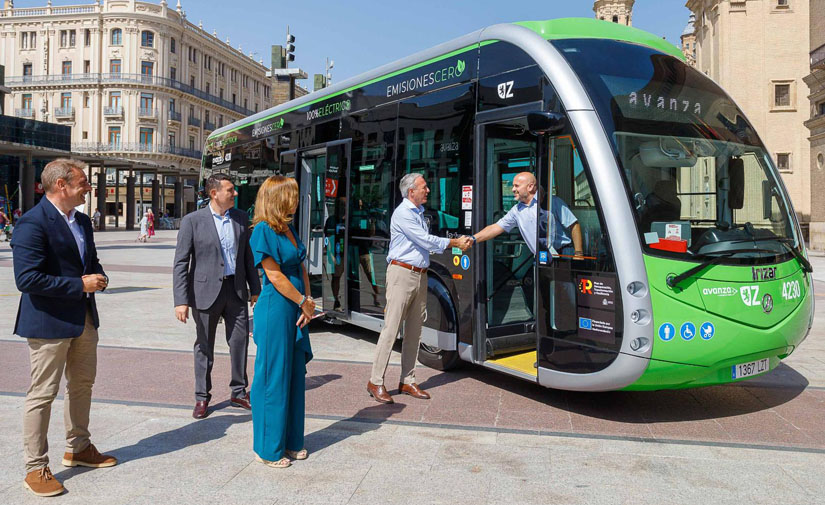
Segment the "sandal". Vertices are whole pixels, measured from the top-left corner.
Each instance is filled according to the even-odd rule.
[[[298,451],[285,450],[285,452],[288,457],[295,460],[306,460],[308,457],[308,452],[306,449],[302,449]]]
[[[265,460],[258,456],[256,456],[256,460],[272,468],[286,468],[292,465],[289,459],[285,457],[277,461],[271,461]]]

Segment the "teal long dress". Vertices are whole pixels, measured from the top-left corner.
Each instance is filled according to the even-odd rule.
[[[265,460],[276,461],[284,457],[284,450],[298,451],[304,448],[305,392],[306,363],[312,359],[312,354],[307,327],[300,329],[296,324],[301,312],[297,304],[280,294],[264,274],[263,288],[254,310],[253,338],[257,347],[253,380],[250,392],[252,407],[253,433],[253,448],[256,454]],[[262,261],[267,257],[271,257],[298,291],[305,293],[302,264],[306,257],[306,248],[290,225],[290,229],[297,242],[297,248],[285,234],[277,233],[265,223],[259,223],[253,230],[250,241],[256,267],[262,268]]]

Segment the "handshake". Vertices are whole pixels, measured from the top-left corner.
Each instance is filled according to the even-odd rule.
[[[463,251],[467,251],[474,244],[474,240],[469,236],[460,236],[462,237],[450,239],[450,247],[458,247]]]

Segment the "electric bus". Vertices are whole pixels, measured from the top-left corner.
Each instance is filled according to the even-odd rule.
[[[431,256],[426,317],[418,360],[443,371],[465,361],[553,388],[582,391],[671,389],[728,383],[766,373],[797,348],[809,333],[813,316],[813,284],[800,227],[778,170],[758,135],[734,101],[709,78],[685,63],[681,51],[659,37],[635,28],[592,19],[574,18],[493,25],[217,129],[207,138],[201,177],[217,172],[230,174],[238,187],[237,207],[253,212],[256,188],[273,173],[296,177],[302,194],[295,224],[307,249],[311,291],[328,318],[379,331],[383,325],[390,216],[401,199],[397,183],[406,172],[422,173],[431,189],[425,215],[431,234],[448,237],[467,236],[502,218],[516,202],[511,187],[516,174],[527,171],[537,177],[537,251],[532,251],[516,228],[465,252],[454,248]],[[553,215],[563,207],[573,214],[582,251],[571,252],[562,239],[571,233]]]

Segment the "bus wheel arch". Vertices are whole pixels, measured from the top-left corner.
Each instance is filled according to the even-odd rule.
[[[455,340],[453,344],[453,350],[448,350],[421,342],[419,348],[418,361],[426,366],[438,370],[445,371],[456,367],[461,362],[457,349],[458,321],[457,314],[451,291],[438,275],[428,274],[427,298],[427,312],[423,332],[428,328],[443,332],[453,333]]]

